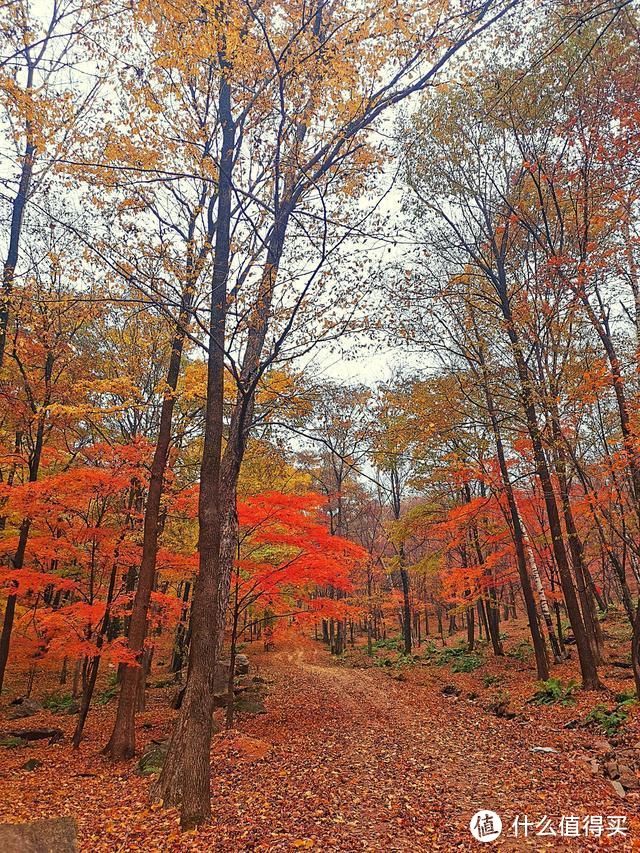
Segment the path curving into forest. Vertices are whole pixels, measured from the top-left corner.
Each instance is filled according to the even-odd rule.
[[[537,821],[544,816],[626,814],[637,825],[638,801],[620,801],[605,780],[590,773],[583,748],[576,748],[575,734],[560,728],[546,733],[542,744],[528,720],[500,720],[472,701],[443,696],[436,680],[426,688],[395,680],[380,669],[355,669],[336,664],[318,644],[302,641],[298,649],[272,653],[262,659],[260,669],[274,678],[267,701],[268,713],[242,728],[273,745],[265,773],[264,798],[271,798],[265,814],[250,815],[252,826],[247,831],[243,781],[233,794],[245,835],[241,842],[261,850],[290,849],[293,843],[324,849],[393,851],[475,849],[479,846],[467,829],[471,815],[483,808],[500,813],[506,826],[501,840],[494,845],[506,849],[523,849],[523,842],[506,836],[515,815],[526,814]],[[567,849],[589,849],[598,845],[585,839],[566,839]],[[534,838],[530,846],[539,849],[552,842],[554,850],[563,848],[559,839]],[[534,754],[530,750],[535,745],[552,746],[558,754]],[[615,849],[628,847],[616,838]]]

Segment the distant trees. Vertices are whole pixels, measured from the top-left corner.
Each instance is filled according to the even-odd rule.
[[[444,367],[458,376],[496,456],[540,675],[547,670],[529,570],[533,570],[539,604],[556,658],[559,650],[520,514],[508,467],[518,465],[522,476],[536,476],[548,526],[548,547],[577,645],[585,688],[598,688],[597,664],[601,653],[595,586],[576,521],[574,480],[580,468],[595,463],[585,458],[583,419],[593,400],[588,365],[599,339],[608,363],[627,463],[631,498],[635,493],[634,469],[636,452],[628,427],[622,364],[613,342],[610,304],[598,281],[624,278],[632,255],[627,248],[624,262],[615,261],[616,229],[624,246],[631,215],[615,208],[613,182],[604,178],[589,185],[597,163],[610,162],[614,139],[604,140],[603,127],[616,138],[617,97],[599,105],[597,130],[590,122],[581,92],[629,86],[621,37],[629,21],[623,17],[609,45],[621,62],[615,71],[604,55],[587,53],[583,72],[567,91],[564,73],[598,36],[596,26],[567,43],[536,78],[535,92],[541,91],[540,80],[549,79],[544,96],[535,96],[527,78],[508,89],[515,69],[496,65],[486,87],[471,97],[462,87],[430,102],[416,118],[407,150],[407,179],[414,194],[416,214],[426,219],[425,245],[446,278],[444,284],[415,270],[408,284],[421,309],[408,308],[415,335],[423,334],[441,352]]]

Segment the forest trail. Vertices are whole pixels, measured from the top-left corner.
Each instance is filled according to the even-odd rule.
[[[536,849],[596,850],[596,840],[531,837],[528,842],[509,836],[514,816],[521,814],[536,822],[546,815],[558,823],[560,816],[603,815],[627,815],[630,831],[626,840],[601,838],[600,845],[614,850],[631,849],[631,838],[640,839],[639,800],[635,793],[620,801],[607,781],[591,773],[586,761],[604,740],[582,729],[566,730],[557,708],[532,710],[513,720],[500,719],[485,710],[483,701],[443,696],[442,686],[460,679],[439,667],[414,667],[401,682],[383,668],[350,668],[333,660],[320,644],[300,637],[268,654],[255,645],[247,649],[254,674],[266,680],[265,714],[241,715],[235,731],[217,734],[212,745],[212,785],[214,822],[195,833],[180,834],[176,812],[149,807],[149,778],[137,774],[137,761],[115,766],[98,753],[112,725],[113,708],[96,708],[88,727],[88,737],[77,754],[71,750],[68,738],[53,747],[41,742],[25,750],[5,750],[0,768],[0,819],[11,822],[67,814],[77,819],[81,850],[96,853],[211,851],[286,851],[304,849],[328,851],[442,851],[479,849],[469,830],[470,817],[482,808],[500,813],[505,830],[492,847],[505,850]],[[151,689],[148,710],[138,716],[139,744],[168,737],[171,725],[166,695]],[[73,718],[43,715],[42,723],[52,722],[72,731]],[[20,769],[27,756],[43,761],[35,773]],[[553,747],[558,753],[531,753],[531,746]]]
[[[397,681],[381,669],[353,669],[338,665],[319,645],[303,640],[297,649],[264,655],[264,662],[275,682],[267,703],[269,714],[251,724],[252,733],[274,745],[269,760],[270,774],[281,781],[275,803],[266,811],[267,825],[261,825],[260,815],[250,843],[262,840],[262,849],[287,849],[297,840],[335,850],[425,850],[478,849],[468,827],[471,816],[480,809],[491,809],[502,815],[505,828],[498,844],[504,849],[523,849],[524,841],[507,837],[515,815],[522,814],[537,822],[545,815],[554,817],[627,814],[633,826],[639,803],[618,800],[607,781],[592,775],[584,758],[589,756],[576,742],[575,733],[558,728],[539,733],[527,720],[500,720],[469,700],[441,695],[444,676],[432,678],[428,687]],[[530,847],[561,849],[560,839],[533,838]],[[590,845],[585,838],[565,840],[566,849],[588,849]],[[558,754],[534,754],[532,746],[552,746]],[[625,845],[618,840],[610,845],[622,850]]]

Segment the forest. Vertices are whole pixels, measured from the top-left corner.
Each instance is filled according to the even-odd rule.
[[[640,843],[640,11],[634,0],[4,0],[0,5],[0,801],[0,851],[89,851],[470,850],[489,840],[503,849],[631,849]]]

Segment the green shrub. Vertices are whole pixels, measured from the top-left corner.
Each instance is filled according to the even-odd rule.
[[[441,650],[437,658],[437,664],[441,666],[450,663],[452,664],[452,672],[461,673],[465,673],[472,672],[479,668],[484,662],[483,656],[475,652],[469,652],[465,644],[447,648]]]
[[[468,673],[476,670],[483,665],[484,661],[482,657],[474,653],[468,653],[458,658],[454,663],[452,667],[452,672],[461,673]]]
[[[605,705],[599,704],[589,712],[586,718],[586,724],[595,726],[609,737],[617,735],[627,718],[627,711],[620,707],[609,710]]]
[[[533,652],[533,646],[527,641],[522,641],[514,648],[507,652],[507,655],[512,658],[516,659],[520,661],[525,661],[529,659]]]
[[[538,689],[534,694],[530,702],[537,705],[549,705],[560,704],[565,706],[575,703],[574,693],[578,687],[578,683],[574,680],[570,680],[565,686],[559,678],[552,677],[545,681],[538,682]]]
[[[426,658],[430,658],[437,654],[437,649],[435,644],[433,641],[429,641],[422,652],[422,656]]]
[[[615,695],[615,701],[618,706],[628,706],[634,704],[638,701],[638,697],[634,691],[630,691],[626,692],[623,692]]]
[[[615,695],[616,703],[614,709],[608,709],[604,704],[599,704],[589,712],[586,718],[586,725],[591,725],[596,727],[608,736],[614,736],[618,734],[620,730],[627,720],[629,707],[636,703],[637,698],[634,692],[626,692]]]
[[[467,645],[463,642],[455,646],[445,647],[440,650],[438,654],[438,659],[437,661],[439,665],[444,665],[451,662],[468,653]]]
[[[75,705],[75,701],[71,693],[54,693],[45,697],[42,702],[43,707],[55,714],[68,713],[70,709]]]
[[[487,710],[499,717],[507,719],[513,719],[516,715],[510,706],[510,694],[508,690],[499,689],[495,694],[492,700],[487,707]]]
[[[372,647],[375,651],[379,650],[400,651],[404,649],[404,640],[400,637],[393,638],[381,639],[374,642]]]
[[[118,691],[118,687],[117,672],[113,672],[109,676],[106,688],[97,695],[96,700],[99,705],[107,705],[116,695]]]
[[[382,668],[395,668],[400,669],[405,667],[414,665],[418,657],[411,655],[407,655],[403,653],[399,653],[396,657],[391,657],[387,656],[374,658],[373,665]]]
[[[5,748],[10,749],[22,747],[27,745],[27,741],[25,739],[9,734],[4,736],[0,737],[0,746]]]
[[[483,687],[487,688],[500,685],[504,680],[502,676],[497,676],[489,674],[485,674],[483,677]]]

